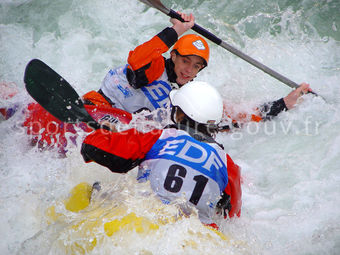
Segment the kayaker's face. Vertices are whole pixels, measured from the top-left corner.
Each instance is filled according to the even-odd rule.
[[[183,56],[179,55],[174,52],[171,52],[171,57],[174,64],[174,72],[176,73],[177,77],[176,81],[179,85],[183,85],[195,78],[198,72],[204,67],[204,63],[202,58],[198,56],[193,55],[187,56]]]

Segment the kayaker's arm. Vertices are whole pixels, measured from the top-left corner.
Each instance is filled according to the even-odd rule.
[[[100,128],[87,136],[82,144],[81,153],[86,163],[95,162],[110,169],[112,172],[121,173],[125,173],[137,166],[144,158],[147,153],[158,139],[162,132],[161,130],[156,130],[146,133],[141,133],[135,129],[131,129],[117,133],[101,129]]]
[[[103,93],[101,89],[97,90],[99,91],[90,91],[86,93],[86,94],[82,96],[83,101],[85,105],[94,105],[103,106],[114,107],[114,103]]]
[[[183,20],[183,22],[179,20],[176,18],[171,18],[170,21],[173,25],[172,27],[177,33],[178,37],[182,36],[185,32],[192,28],[195,24],[195,19],[192,13],[188,15],[184,13],[180,12],[176,12],[181,15],[181,17]]]
[[[299,87],[288,94],[284,99],[284,101],[288,109],[292,109],[296,104],[299,97],[310,92],[312,92],[312,89],[311,89],[309,84],[305,83],[302,83]]]
[[[164,71],[165,65],[165,60],[162,54],[169,50],[170,47],[178,40],[178,36],[176,32],[173,28],[165,28],[164,30],[147,42],[139,46],[134,50],[129,53],[128,61],[127,78],[130,84],[135,88],[139,88],[144,86],[152,82],[160,77]]]
[[[306,83],[302,83],[299,87],[291,92],[285,97],[275,101],[264,104],[257,109],[258,114],[251,114],[250,117],[245,114],[239,114],[239,116],[242,116],[241,120],[233,120],[231,125],[222,125],[220,129],[221,132],[228,131],[233,128],[237,128],[242,127],[242,123],[248,122],[243,120],[253,121],[257,121],[255,122],[270,120],[281,112],[286,111],[293,108],[296,104],[299,97],[311,91],[310,85]]]
[[[288,110],[288,109],[285,104],[284,99],[285,98],[281,98],[281,99],[271,102],[266,103],[259,107],[256,111],[258,112],[257,114],[253,114],[239,113],[237,117],[239,118],[235,119],[232,119],[228,114],[228,118],[232,120],[230,124],[222,124],[219,130],[219,132],[227,132],[234,128],[241,128],[243,124],[248,122],[251,121],[257,122],[269,120],[276,116],[283,111]]]
[[[284,101],[284,98],[281,98],[281,99],[271,102],[265,104],[260,107],[260,115],[262,120],[269,120],[276,116],[283,111],[288,110],[288,109]]]
[[[285,111],[293,108],[296,104],[299,97],[311,91],[309,84],[303,83],[299,86],[299,87],[291,92],[285,97],[270,103],[268,103],[264,105],[260,108],[262,120],[269,120],[276,116],[283,111]]]

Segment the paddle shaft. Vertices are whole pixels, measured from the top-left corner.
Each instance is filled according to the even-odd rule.
[[[249,63],[263,71],[271,76],[284,83],[292,88],[297,88],[299,85],[268,67],[242,52],[219,38],[202,27],[196,24],[191,28],[198,33],[220,46]],[[173,18],[175,18],[183,22],[184,21],[179,14],[171,9],[170,9],[168,14],[167,15]]]
[[[292,88],[297,88],[299,85],[268,67],[249,56],[245,54],[239,50],[225,42],[213,34],[202,27],[196,24],[191,29],[200,34],[213,42],[218,45],[224,48],[230,52],[256,67]],[[139,0],[142,2],[161,11],[166,15],[184,22],[184,20],[180,17],[182,16],[175,11],[164,6],[160,0]],[[314,94],[314,92],[310,92]]]

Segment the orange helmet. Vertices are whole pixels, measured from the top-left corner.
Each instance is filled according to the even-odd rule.
[[[181,37],[174,45],[172,50],[176,50],[180,55],[184,56],[191,55],[195,55],[203,58],[205,62],[205,65],[207,65],[209,60],[209,47],[207,43],[202,37],[195,34],[189,34]]]

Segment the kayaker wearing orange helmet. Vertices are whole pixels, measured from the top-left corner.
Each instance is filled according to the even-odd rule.
[[[182,35],[194,26],[194,16],[180,13],[184,23],[176,19],[169,19],[173,26],[166,28],[150,40],[137,47],[129,53],[127,65],[110,70],[104,79],[101,87],[98,92],[91,91],[83,96],[85,104],[104,105],[125,110],[131,113],[135,113],[145,109],[152,111],[157,108],[161,108],[167,105],[169,101],[168,95],[171,90],[181,86],[194,79],[199,72],[208,65],[209,59],[209,47],[206,41],[200,36],[193,34],[187,34],[178,39]],[[258,121],[271,118],[283,111],[292,108],[298,99],[295,95],[306,93],[310,90],[308,83],[301,86],[284,98],[269,103],[259,108],[258,114],[251,116],[251,120]],[[169,50],[173,46],[168,60],[161,55]]]
[[[185,22],[182,22],[176,19],[169,19],[174,26],[166,28],[150,40],[137,47],[129,53],[127,65],[110,70],[106,76],[99,91],[98,92],[92,91],[83,96],[85,103],[99,105],[109,105],[133,113],[146,109],[151,111],[155,109],[163,107],[167,105],[169,101],[168,95],[173,88],[177,88],[185,84],[195,78],[198,72],[208,65],[209,59],[209,47],[206,41],[200,36],[193,34],[189,34],[185,35],[178,40],[180,36],[191,28],[194,24],[194,15],[180,14]],[[168,51],[173,46],[169,59],[165,59],[162,54]]]

